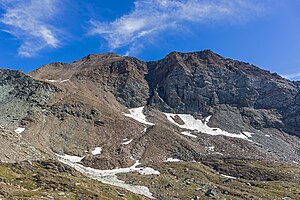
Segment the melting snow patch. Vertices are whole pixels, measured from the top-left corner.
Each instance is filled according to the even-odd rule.
[[[249,139],[250,136],[251,138],[254,133],[246,132],[243,132],[245,136],[246,135]]]
[[[220,174],[221,176],[226,178],[233,179],[238,179],[236,177],[225,175],[224,174]]]
[[[50,80],[46,79],[46,81],[53,83],[56,82],[63,83],[69,81],[69,79],[61,80],[62,79],[56,80]]]
[[[19,134],[19,135],[25,131],[25,128],[22,128],[20,127],[15,130],[13,131],[18,134]]]
[[[132,185],[127,184],[123,181],[118,179],[116,175],[111,175],[113,176],[110,176],[95,178],[94,179],[102,182],[108,184],[123,188],[134,193],[141,195],[143,195],[149,198],[154,199],[154,198],[148,188],[144,186]],[[92,176],[91,178],[93,178]]]
[[[62,83],[69,81],[69,79],[66,79],[61,81],[59,82]]]
[[[62,159],[73,163],[77,163],[81,161],[84,157],[75,156],[67,155],[68,154],[61,155],[57,154],[58,157]]]
[[[164,162],[180,162],[181,160],[180,159],[172,158],[166,158],[168,159]]]
[[[211,114],[210,116],[206,117],[205,120],[205,124],[207,124],[210,120],[212,116]]]
[[[46,81],[51,82],[58,82],[58,80],[50,80],[46,79]]]
[[[78,171],[86,175],[91,178],[102,182],[105,183],[123,188],[137,194],[143,195],[149,198],[153,198],[152,194],[147,187],[143,186],[130,185],[121,180],[118,180],[116,174],[123,173],[127,173],[136,171],[141,174],[144,175],[160,175],[159,171],[157,171],[151,168],[147,167],[142,167],[138,168],[137,166],[141,163],[138,161],[132,166],[128,168],[122,168],[110,170],[101,170],[83,166],[83,165],[76,163],[64,158],[64,156],[58,155],[58,160],[61,162],[74,168]]]
[[[146,117],[143,112],[144,107],[137,107],[139,108],[135,108],[129,109],[130,114],[123,113],[124,115],[133,119],[141,123],[148,125],[155,125],[155,124],[148,122],[147,123]]]
[[[198,137],[192,134],[190,134],[192,133],[188,131],[184,131],[180,133],[183,135],[185,135],[191,137],[196,138]]]
[[[181,128],[186,129],[192,130],[207,134],[212,135],[224,135],[224,136],[237,138],[246,139],[247,141],[248,137],[246,135],[242,134],[235,134],[224,131],[222,129],[218,128],[212,128],[207,125],[207,124],[209,121],[210,117],[207,117],[204,123],[200,120],[199,119],[195,119],[192,115],[188,114],[178,114],[164,113],[169,121],[174,124]],[[180,117],[184,123],[183,125],[179,124],[172,119],[176,116],[176,115]],[[183,133],[187,133],[189,132],[185,132]]]
[[[131,143],[133,140],[134,139],[131,139],[122,143],[123,145],[127,145]]]
[[[137,172],[140,173],[142,175],[160,175],[160,172],[156,170],[152,169],[154,168],[146,167],[142,167],[138,168],[134,168],[139,171]],[[136,161],[136,162],[137,165],[142,164],[138,162],[140,161]]]
[[[97,147],[92,151],[92,155],[97,155],[101,154],[102,150],[102,148],[101,147]]]

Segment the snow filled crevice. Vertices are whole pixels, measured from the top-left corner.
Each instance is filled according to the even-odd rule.
[[[66,79],[61,81],[59,82],[62,83],[69,81],[69,79]]]
[[[131,114],[123,113],[126,117],[129,117],[139,122],[147,125],[152,125],[150,126],[156,125],[152,123],[147,121],[146,118],[146,117],[143,112],[144,106],[142,107],[135,108],[129,109],[128,109],[130,113]]]
[[[136,167],[141,164],[138,160],[136,163],[130,167],[126,168],[121,168],[109,170],[103,170],[95,169],[90,167],[86,167],[78,163],[78,161],[80,157],[74,156],[58,155],[57,153],[58,160],[63,163],[71,167],[91,178],[102,182],[108,184],[120,187],[137,194],[143,195],[149,198],[154,198],[148,188],[144,186],[131,185],[126,183],[123,181],[118,179],[117,174],[124,173],[137,172],[141,174],[142,175],[158,175],[161,173],[160,172],[149,167]],[[75,160],[74,157],[78,157]]]
[[[53,83],[54,82],[58,82],[58,80],[50,80],[46,79],[46,81]]]
[[[184,131],[180,133],[183,135],[188,136],[193,138],[197,138],[197,136],[190,133],[192,132],[189,131]]]
[[[196,138],[198,136],[191,134],[194,132],[207,134],[212,135],[225,135],[223,136],[238,138],[248,140],[250,140],[248,138],[254,133],[245,132],[238,134],[230,133],[219,128],[212,128],[208,126],[208,123],[211,117],[212,116],[207,117],[204,121],[197,119],[195,119],[192,115],[188,114],[180,114],[164,113],[169,121],[174,124],[183,129],[191,130],[189,131],[185,131],[181,132],[181,134],[186,135],[190,137]],[[185,123],[181,124],[177,123],[174,119],[179,117]]]
[[[121,144],[126,145],[130,144],[133,140],[134,139],[127,140],[129,139],[126,140]]]
[[[230,179],[238,179],[235,177],[223,174],[220,174],[222,177]]]
[[[253,137],[251,136],[255,133],[246,132],[243,132],[243,134],[247,136],[248,138]]]

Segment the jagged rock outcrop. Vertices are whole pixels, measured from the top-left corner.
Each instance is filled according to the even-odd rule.
[[[58,90],[54,85],[49,84],[42,81],[38,81],[27,75],[19,71],[0,69],[0,114],[0,125],[10,128],[17,128],[20,123],[22,119],[29,115],[36,110],[42,110],[46,105],[48,100],[50,100]]]
[[[221,105],[227,105],[238,108],[243,116],[249,120],[251,125],[270,128],[282,129],[291,133],[299,136],[300,127],[299,120],[299,88],[296,84],[277,75],[261,69],[250,64],[224,58],[216,54],[209,50],[192,53],[182,53],[174,52],[169,54],[163,60],[148,63],[149,68],[149,72],[146,77],[150,87],[150,97],[148,103],[155,106],[164,111],[180,113],[207,113],[212,112]],[[244,108],[248,108],[246,112]]]

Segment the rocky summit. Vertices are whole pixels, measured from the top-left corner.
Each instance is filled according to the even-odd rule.
[[[27,74],[17,71],[0,69],[0,161],[0,199],[167,199],[300,199],[300,82],[285,79],[275,73],[263,70],[251,64],[226,58],[208,50],[189,53],[172,52],[159,61],[144,62],[136,58],[109,53],[96,55],[92,54],[71,63],[49,63]]]

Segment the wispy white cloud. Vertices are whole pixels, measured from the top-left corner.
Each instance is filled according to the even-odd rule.
[[[165,0],[136,0],[134,4],[134,9],[128,14],[122,16],[114,21],[106,23],[93,20],[90,21],[91,27],[89,34],[94,35],[99,35],[107,41],[110,50],[114,50],[123,47],[128,47],[127,55],[134,51],[136,53],[137,47],[141,48],[143,39],[155,36],[165,31],[174,31],[178,30],[178,27],[182,27],[190,23],[196,24],[205,23],[216,21],[226,20],[230,22],[234,22],[242,20],[258,13],[262,12],[262,5],[257,3],[259,1],[247,0]]]
[[[294,73],[282,75],[284,78],[294,80],[300,80],[300,72],[296,72]]]
[[[0,0],[0,5],[4,12],[3,16],[0,17],[0,22],[6,25],[6,29],[1,31],[5,31],[22,41],[22,43],[18,50],[18,55],[25,57],[31,57],[37,54],[37,52],[43,49],[48,47],[55,48],[59,46],[60,42],[57,35],[57,31],[55,27],[50,24],[50,22],[54,17],[57,13],[57,8],[58,0]]]

